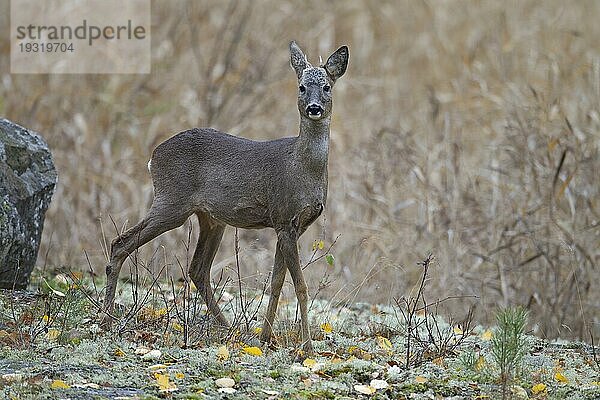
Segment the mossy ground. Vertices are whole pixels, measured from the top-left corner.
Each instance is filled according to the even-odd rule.
[[[301,362],[298,355],[294,303],[281,303],[280,316],[284,316],[275,331],[282,346],[262,349],[262,355],[248,355],[247,346],[257,345],[256,330],[261,321],[253,321],[249,331],[228,336],[227,342],[217,334],[200,337],[187,348],[183,348],[180,329],[173,329],[173,322],[162,319],[164,325],[146,321],[118,334],[105,332],[98,328],[95,308],[81,292],[66,288],[59,288],[71,305],[60,309],[53,318],[43,318],[48,309],[48,298],[58,294],[52,293],[41,296],[2,294],[0,329],[0,397],[10,399],[43,399],[66,398],[72,399],[227,398],[252,399],[336,399],[340,398],[409,399],[501,399],[499,373],[490,352],[490,329],[476,327],[456,351],[405,369],[405,344],[402,323],[393,307],[358,304],[336,308],[324,301],[314,301],[311,314],[316,356],[307,362]],[[510,388],[512,398],[557,399],[600,399],[599,370],[592,357],[591,345],[571,342],[550,342],[531,336],[525,336],[528,350],[520,372]],[[233,377],[235,393],[220,392],[215,380],[224,377]],[[160,350],[160,356],[145,360],[139,353],[141,347]],[[384,381],[390,386],[374,390],[373,379]],[[37,335],[33,327],[40,321],[41,330]],[[441,322],[442,329],[454,329]],[[361,394],[365,387],[373,394]],[[222,345],[229,354],[224,357]],[[37,306],[42,300],[46,306]]]

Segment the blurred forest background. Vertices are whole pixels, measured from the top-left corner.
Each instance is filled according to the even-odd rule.
[[[589,330],[600,336],[600,173],[600,1],[378,1],[356,0],[318,1],[188,1],[152,3],[152,73],[148,75],[10,75],[9,70],[9,1],[0,5],[0,115],[41,133],[49,143],[59,174],[59,184],[48,212],[38,266],[87,271],[86,252],[97,274],[104,275],[106,245],[118,230],[138,222],[149,207],[153,191],[146,164],[155,146],[175,133],[193,127],[209,126],[257,140],[297,135],[296,78],[289,66],[288,42],[295,38],[315,65],[342,44],[350,46],[350,68],[335,88],[330,159],[330,184],[327,211],[303,237],[300,246],[303,262],[310,260],[314,241],[324,239],[326,249],[338,238],[331,250],[336,259],[332,268],[323,260],[305,270],[312,292],[337,304],[353,302],[389,303],[411,291],[421,273],[416,263],[432,251],[436,260],[428,283],[430,300],[452,296],[475,295],[479,298],[446,302],[447,312],[461,316],[474,303],[477,323],[490,324],[496,306],[522,304],[530,308],[531,329],[540,336],[589,339]],[[240,261],[246,286],[259,288],[271,269],[275,244],[273,231],[240,231]],[[185,261],[189,224],[146,245],[138,258],[156,272],[166,263],[177,274],[177,259]],[[228,227],[212,273],[235,274],[234,229]],[[284,286],[289,300],[294,297],[290,282]]]

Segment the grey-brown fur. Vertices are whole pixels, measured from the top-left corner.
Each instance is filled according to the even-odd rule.
[[[214,298],[210,282],[210,269],[226,225],[250,229],[274,228],[278,236],[271,285],[271,295],[261,335],[261,342],[269,342],[278,301],[287,268],[292,277],[300,307],[304,351],[312,352],[307,315],[307,291],[298,256],[297,239],[321,213],[325,206],[327,194],[327,168],[332,101],[331,90],[336,80],[344,74],[348,60],[348,50],[345,45],[332,54],[323,67],[314,68],[308,62],[301,49],[293,41],[290,45],[291,63],[299,79],[298,107],[300,114],[300,131],[298,136],[260,142],[233,136],[211,129],[195,129],[182,132],[161,143],[153,152],[149,166],[154,186],[154,197],[152,206],[145,218],[112,242],[110,262],[107,266],[107,284],[105,302],[105,325],[110,326],[117,280],[123,261],[139,247],[163,233],[182,225],[190,215],[196,214],[200,225],[200,235],[190,267],[190,276],[202,294],[210,311],[222,325],[228,325]]]

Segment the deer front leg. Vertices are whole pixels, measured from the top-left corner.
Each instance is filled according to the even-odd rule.
[[[279,239],[282,243],[281,249],[283,257],[286,261],[287,266],[290,272],[294,285],[297,298],[299,304],[301,319],[301,333],[303,344],[303,349],[307,356],[312,356],[314,352],[311,340],[308,317],[308,291],[300,263],[297,244],[298,236],[296,232],[280,235]]]
[[[278,240],[276,248],[275,258],[271,281],[271,293],[267,311],[261,333],[260,339],[263,344],[268,344],[271,339],[273,326],[281,290],[285,279],[286,271],[286,267],[282,256],[281,245],[280,241]]]

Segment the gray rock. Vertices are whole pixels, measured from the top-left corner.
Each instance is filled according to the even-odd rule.
[[[35,265],[43,227],[45,213],[50,203],[57,179],[57,175],[48,146],[38,133],[28,130],[6,119],[0,118],[0,288],[13,288],[24,289],[28,284],[30,275]]]

